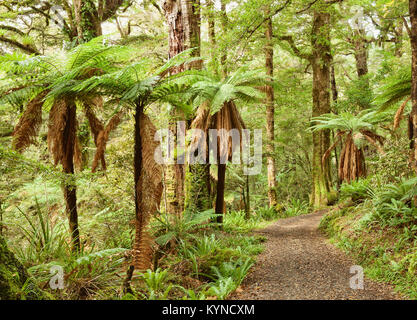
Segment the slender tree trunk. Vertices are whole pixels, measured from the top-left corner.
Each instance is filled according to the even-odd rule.
[[[249,175],[247,175],[246,178],[246,193],[245,210],[245,218],[248,219],[250,218],[250,190],[249,179]]]
[[[74,172],[74,152],[75,146],[76,124],[76,106],[74,101],[68,101],[69,105],[67,107],[67,119],[63,134],[64,138],[64,152],[62,164],[63,166],[63,172],[68,175],[68,181],[64,181],[64,197],[66,204],[66,211],[69,221],[69,228],[71,233],[72,243],[72,252],[80,252],[80,245],[78,221],[76,187],[73,176]]]
[[[271,83],[265,86],[266,96],[266,112],[267,144],[266,148],[267,154],[268,188],[269,208],[273,208],[277,205],[276,182],[276,176],[274,139],[274,133],[275,129],[274,122],[275,109],[274,104],[274,91]],[[272,29],[272,20],[271,18],[266,21],[266,29],[265,34],[266,38],[265,51],[265,58],[266,70],[268,78],[268,81],[273,81],[273,49],[272,36],[273,38]],[[269,10],[266,14],[269,15]]]
[[[215,30],[215,22],[213,0],[207,0],[206,5],[207,5],[208,15],[207,19],[208,21],[208,27],[209,41],[211,46],[210,51],[211,49],[211,59],[212,59],[211,63],[213,67],[213,69],[217,71],[218,70],[217,53],[216,33]]]
[[[410,158],[412,166],[417,174],[417,0],[409,0],[409,9],[411,24],[411,33],[410,37],[412,56],[412,86],[411,90],[412,108],[411,112],[409,116],[409,134],[410,142],[411,154]]]
[[[329,13],[322,11],[315,11],[313,19],[312,38],[313,56],[312,56],[313,80],[313,105],[312,116],[316,117],[330,112],[330,64],[331,60],[330,47],[330,34],[329,29],[330,17]],[[330,188],[330,163],[329,159],[322,164],[322,157],[325,152],[330,146],[330,130],[321,130],[313,133],[313,143],[312,176],[313,187],[311,199],[311,203],[316,207],[327,205]]]
[[[228,73],[227,58],[227,44],[223,43],[222,48],[222,52],[220,61],[222,69],[223,76],[226,77]],[[221,0],[221,22],[223,33],[227,33],[228,18],[227,16],[225,0]]]
[[[141,204],[143,200],[142,197],[142,192],[139,192],[139,186],[140,178],[142,174],[143,163],[142,150],[142,141],[140,123],[140,119],[142,115],[143,111],[143,106],[140,102],[136,104],[135,117],[134,142],[134,175],[135,197],[135,204],[136,230],[134,250],[139,251],[140,250],[139,246],[140,242],[139,240],[142,235],[143,230],[142,230],[144,215],[140,210]],[[133,261],[133,265],[137,265],[140,263],[137,261]]]
[[[218,168],[218,173],[217,192],[215,210],[216,215],[217,214],[221,214],[221,216],[218,216],[217,221],[219,223],[223,223],[224,202],[225,179],[226,171],[226,164],[220,164],[220,162],[219,161]]]
[[[398,21],[398,23],[395,29],[395,33],[396,35],[394,41],[395,47],[395,51],[394,53],[396,57],[401,57],[403,54],[403,35],[404,23],[401,17]]]
[[[332,98],[334,105],[336,105],[338,100],[338,93],[335,75],[335,69],[333,65],[331,68],[331,82]],[[336,164],[336,168],[340,167],[339,166],[339,162],[338,151],[337,145],[334,149],[335,160]],[[332,139],[334,143],[335,141],[335,133],[333,129],[332,131]],[[337,187],[339,190],[340,186],[340,180],[338,177],[337,182]],[[335,112],[334,108],[333,111],[334,112]]]

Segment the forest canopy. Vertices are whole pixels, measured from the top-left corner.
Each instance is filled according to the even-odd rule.
[[[252,232],[293,216],[308,220],[309,214],[320,214],[321,230],[370,270],[366,275],[392,284],[406,297],[417,298],[415,277],[417,200],[417,0],[141,0],[0,0],[0,299],[227,299],[252,293],[243,285],[270,239]]]

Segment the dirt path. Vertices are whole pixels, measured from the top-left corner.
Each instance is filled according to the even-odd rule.
[[[360,299],[401,299],[393,291],[391,287],[385,284],[376,283],[365,278],[363,290],[354,290],[350,288],[349,280],[354,275],[350,273],[350,267],[356,264],[340,250],[328,242],[324,235],[317,229],[323,212],[306,215],[281,220],[256,233],[265,235],[268,239],[265,250],[259,257],[256,265],[251,273],[242,284],[242,292],[234,294],[233,299],[275,300],[296,299],[349,299],[353,300]]]

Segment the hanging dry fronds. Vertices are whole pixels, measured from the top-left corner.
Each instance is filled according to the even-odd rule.
[[[350,182],[359,178],[366,176],[366,171],[365,160],[362,149],[358,149],[354,143],[354,139],[351,133],[349,133],[346,138],[346,140],[341,154],[338,171],[340,180]]]
[[[64,149],[65,145],[64,140],[64,131],[66,126],[67,118],[67,112],[69,105],[65,99],[60,99],[55,101],[51,109],[49,114],[48,133],[47,137],[49,149],[53,157],[55,165],[62,161],[64,154]]]
[[[342,131],[338,132],[334,139],[336,140],[334,142],[327,151],[323,154],[322,159],[322,164],[324,165],[325,162],[330,155],[332,150],[334,149],[341,140],[342,136],[346,133],[345,131]]]
[[[97,146],[98,138],[99,133],[103,130],[104,130],[104,126],[100,120],[97,117],[94,112],[93,105],[95,104],[92,102],[87,102],[84,104],[84,108],[85,114],[89,122],[90,130],[93,135],[94,141],[96,146]]]
[[[233,129],[237,129],[241,138],[242,136],[242,131],[245,127],[244,123],[233,101],[225,102],[222,108],[212,116],[212,121],[210,128],[218,130],[219,134],[218,141],[218,150],[220,158],[231,160],[235,149],[231,150],[239,146],[231,144],[232,143],[232,137],[227,137],[228,133]],[[223,129],[225,131],[219,131]],[[220,144],[223,142],[223,145]],[[240,143],[239,147],[241,147]]]
[[[383,137],[371,131],[367,130],[362,130],[361,132],[366,139],[377,149],[380,154],[384,155],[385,153],[383,149],[382,150],[383,142]]]
[[[13,132],[13,148],[18,151],[21,152],[29,146],[29,145],[34,143],[34,137],[38,134],[40,126],[42,122],[42,107],[44,102],[43,100],[47,93],[47,91],[43,91],[43,92],[39,94],[33,99],[29,102],[24,112],[15,128]]]
[[[106,164],[104,155],[109,137],[110,133],[117,127],[121,120],[124,111],[120,111],[114,115],[104,129],[100,131],[97,137],[96,141],[96,145],[97,149],[94,158],[92,166],[92,172],[94,173],[98,166],[99,161],[101,160],[102,168],[105,172],[106,168]]]
[[[401,121],[404,110],[407,104],[411,99],[411,96],[410,96],[402,103],[400,107],[397,111],[395,115],[394,120],[393,129],[395,130],[398,128]]]
[[[163,190],[162,179],[162,166],[155,161],[154,156],[155,151],[160,143],[154,140],[156,129],[149,118],[145,115],[141,113],[140,121],[140,125],[142,164],[142,168],[137,187],[138,210],[140,214],[136,218],[136,234],[133,252],[133,263],[135,270],[142,271],[151,268],[153,251],[152,248],[152,239],[149,233],[148,228],[149,221],[151,217],[159,208]]]

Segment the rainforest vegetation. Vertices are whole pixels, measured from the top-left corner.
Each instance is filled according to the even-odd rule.
[[[321,212],[320,232],[364,268],[367,278],[392,285],[405,299],[417,297],[417,0],[20,0],[0,0],[0,299],[59,300],[148,300],[163,299],[184,300],[227,299],[246,290],[244,280],[253,270],[269,239],[258,231],[281,219]]]

